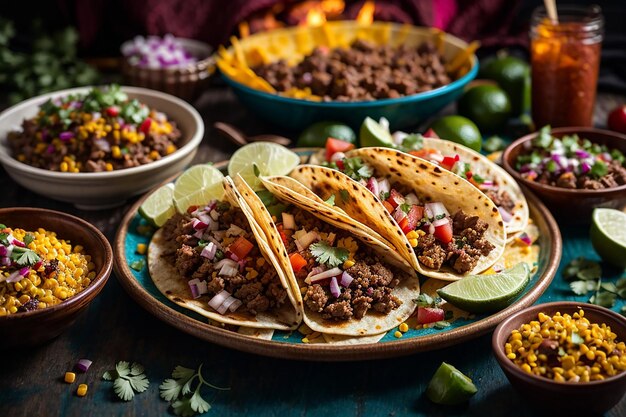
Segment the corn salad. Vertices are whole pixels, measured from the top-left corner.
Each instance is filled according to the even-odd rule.
[[[617,335],[605,324],[590,323],[582,309],[572,315],[557,312],[553,317],[540,312],[537,319],[522,325],[519,330],[513,330],[505,345],[505,352],[508,358],[526,372],[561,382],[585,382],[602,380],[626,370],[626,346],[624,341],[616,341]]]
[[[59,303],[75,295],[85,289],[95,277],[95,265],[91,260],[91,256],[84,253],[83,247],[79,245],[72,246],[68,241],[58,239],[56,233],[40,228],[33,232],[27,232],[22,229],[13,229],[2,227],[0,231],[3,242],[0,246],[13,251],[13,257],[2,256],[3,264],[0,268],[0,317],[21,312],[45,308]],[[14,255],[28,251],[32,258],[18,258]],[[18,245],[23,245],[18,253]]]

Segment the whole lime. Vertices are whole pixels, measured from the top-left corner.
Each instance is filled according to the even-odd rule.
[[[328,121],[321,121],[313,124],[306,128],[300,135],[297,142],[297,146],[302,147],[324,147],[327,139],[329,137],[352,143],[356,143],[357,137],[353,129],[347,125],[340,122]]]
[[[445,116],[436,120],[430,125],[430,129],[436,132],[440,138],[452,141],[461,144],[477,151],[481,151],[482,137],[477,125],[467,118],[461,116],[453,115],[451,116]]]
[[[495,133],[500,131],[506,124],[511,114],[511,103],[505,91],[498,86],[490,85],[480,85],[467,91],[461,98],[458,103],[458,110],[459,114],[468,118],[475,122],[482,131]]]
[[[529,103],[528,96],[530,93],[530,69],[528,63],[519,58],[511,56],[500,56],[489,61],[481,68],[480,77],[496,81],[501,88],[506,92],[510,99],[511,103],[512,114],[516,116],[524,112],[529,110]]]

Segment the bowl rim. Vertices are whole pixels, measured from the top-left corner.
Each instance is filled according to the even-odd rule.
[[[33,310],[17,314],[12,314],[0,317],[0,325],[18,321],[21,319],[43,317],[43,316],[53,314],[65,308],[78,304],[86,298],[88,303],[100,292],[108,280],[112,272],[113,264],[113,252],[110,244],[102,232],[93,225],[85,220],[70,214],[54,210],[34,207],[9,207],[5,208],[0,208],[0,216],[7,212],[30,212],[35,216],[41,213],[45,213],[64,218],[72,222],[77,227],[90,232],[104,248],[105,254],[103,266],[91,282],[89,286],[77,294],[57,304],[41,309]],[[54,230],[57,234],[61,231]]]
[[[443,95],[448,92],[464,86],[476,77],[480,64],[475,53],[471,55],[472,66],[466,74],[450,83],[432,90],[395,98],[391,98],[375,100],[365,100],[345,102],[331,101],[316,101],[287,97],[254,89],[234,80],[218,69],[221,75],[228,84],[244,91],[260,97],[272,99],[288,104],[295,104],[313,107],[336,108],[366,108],[387,105],[398,105],[425,100]],[[461,44],[466,49],[469,43],[449,33],[445,32],[445,37],[450,38],[453,42]],[[420,30],[430,30],[426,27],[411,25],[414,28]],[[286,28],[281,30],[294,29],[292,28]]]
[[[204,58],[196,57],[197,61],[194,63],[187,64],[183,66],[166,68],[150,68],[137,66],[129,63],[129,58],[122,53],[125,46],[135,39],[129,39],[121,44],[119,50],[122,55],[121,58],[129,67],[146,71],[157,72],[167,72],[194,71],[198,69],[197,66],[206,66],[207,63],[211,63],[215,60],[214,55],[214,49],[210,44],[196,39],[180,37],[174,37],[184,44],[195,44],[198,48],[202,48],[206,51]]]
[[[190,138],[188,142],[171,154],[167,155],[156,161],[134,167],[126,168],[108,172],[85,172],[73,173],[52,171],[35,167],[19,161],[12,156],[5,138],[0,138],[0,163],[20,171],[26,172],[32,175],[61,180],[91,181],[96,179],[109,180],[130,175],[143,173],[164,167],[182,158],[198,146],[204,137],[204,125],[202,117],[192,106],[183,100],[172,95],[158,91],[140,87],[120,86],[123,92],[140,95],[149,96],[172,103],[190,114],[195,125],[190,133]],[[45,100],[74,93],[82,93],[96,87],[101,88],[107,85],[95,85],[61,90],[37,96],[23,101],[0,112],[0,124],[11,114],[31,107],[41,105]]]
[[[501,322],[495,329],[492,336],[492,350],[495,357],[501,368],[511,373],[517,378],[529,383],[553,388],[560,387],[569,387],[576,390],[607,384],[620,379],[626,379],[626,371],[623,371],[613,376],[608,377],[603,380],[580,383],[575,383],[555,381],[547,378],[527,373],[523,371],[509,359],[504,355],[504,345],[499,345],[498,340],[505,330],[504,329],[513,322],[518,321],[521,315],[531,312],[538,313],[543,310],[556,307],[559,308],[593,310],[613,318],[619,324],[621,321],[621,326],[626,333],[626,318],[615,312],[607,308],[592,304],[583,302],[567,301],[558,301],[546,303],[536,304],[520,310],[512,314]]]
[[[525,179],[513,166],[509,161],[512,151],[520,146],[536,137],[539,133],[538,131],[530,133],[519,138],[513,142],[503,151],[502,158],[503,167],[518,181],[534,189],[540,189],[551,192],[557,192],[572,196],[590,196],[597,197],[608,194],[618,193],[626,191],[626,184],[611,188],[595,190],[585,189],[571,189],[544,184],[539,183]],[[563,127],[551,129],[551,133],[564,134],[579,134],[580,137],[586,133],[596,133],[611,137],[618,140],[626,141],[626,135],[621,134],[613,131],[591,127],[574,126],[570,127]]]

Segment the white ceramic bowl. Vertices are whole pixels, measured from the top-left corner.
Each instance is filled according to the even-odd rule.
[[[202,119],[196,110],[186,102],[171,95],[147,89],[134,87],[121,87],[130,96],[167,115],[168,119],[175,121],[182,134],[181,142],[177,151],[157,161],[135,167],[108,172],[82,173],[68,173],[56,172],[30,166],[15,159],[7,142],[8,132],[21,129],[22,120],[35,116],[40,105],[49,99],[74,93],[85,93],[92,87],[83,87],[58,91],[43,95],[24,101],[0,113],[0,161],[11,177],[19,184],[32,191],[53,199],[72,203],[81,209],[102,209],[123,204],[128,198],[145,192],[186,167],[191,162],[204,135],[204,125]]]

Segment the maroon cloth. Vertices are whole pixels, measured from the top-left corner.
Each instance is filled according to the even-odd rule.
[[[227,42],[230,35],[237,34],[237,24],[255,12],[276,4],[277,0],[85,0],[79,1],[57,0],[61,7],[71,20],[75,20],[81,35],[81,43],[84,48],[107,42],[107,35],[124,40],[139,34],[161,35],[171,33],[177,36],[199,39],[215,46]],[[379,20],[392,21],[437,27],[466,40],[480,40],[484,46],[526,46],[528,42],[525,28],[515,28],[514,19],[520,8],[521,0],[378,0],[376,4],[375,18]],[[364,1],[348,1],[344,12],[347,18],[355,18]]]

